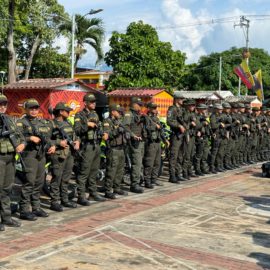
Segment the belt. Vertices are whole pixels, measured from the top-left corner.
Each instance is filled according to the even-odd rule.
[[[111,146],[112,149],[119,150],[123,150],[124,149],[124,145],[118,145],[116,146]]]
[[[6,153],[0,153],[0,156],[3,156],[14,155],[14,152],[10,152]]]

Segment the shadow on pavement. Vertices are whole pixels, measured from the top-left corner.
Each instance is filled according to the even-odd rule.
[[[257,209],[266,211],[270,211],[270,196],[268,195],[263,195],[259,197],[251,196],[242,196],[243,199],[247,202],[246,205],[250,207],[256,208]]]
[[[270,234],[259,232],[248,232],[243,234],[249,235],[252,237],[253,241],[255,244],[266,248],[270,248]],[[264,269],[270,269],[270,254],[268,254],[261,252],[251,252],[248,256],[248,257],[253,258],[257,260],[257,265],[261,266]]]

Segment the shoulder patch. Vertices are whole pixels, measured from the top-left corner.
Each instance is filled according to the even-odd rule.
[[[75,118],[74,122],[80,122],[82,120],[79,118]]]
[[[23,123],[19,122],[18,123],[17,121],[16,126],[21,127],[23,126]]]
[[[104,123],[103,126],[105,127],[109,127],[110,126],[109,123]]]
[[[128,113],[126,113],[125,116],[130,116],[130,114]]]

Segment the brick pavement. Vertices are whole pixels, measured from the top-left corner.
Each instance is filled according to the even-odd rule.
[[[12,236],[13,229],[7,229],[8,237],[3,237],[0,246],[0,268],[9,269],[20,269],[16,261],[29,252],[37,252],[47,246],[53,246],[58,242],[63,243],[71,238],[77,239],[79,248],[81,239],[90,239],[94,237],[109,246],[108,239],[112,238],[116,242],[133,250],[142,250],[151,253],[152,249],[167,256],[180,259],[191,264],[196,264],[196,268],[203,266],[207,269],[240,269],[270,269],[270,261],[267,265],[267,260],[270,256],[262,247],[258,248],[250,243],[250,238],[245,235],[244,242],[247,250],[239,250],[239,254],[230,252],[226,249],[216,245],[214,238],[209,238],[214,247],[212,250],[199,246],[183,246],[173,237],[179,234],[183,239],[188,235],[194,233],[193,228],[205,234],[205,225],[212,229],[210,220],[217,222],[217,218],[212,211],[205,215],[194,216],[196,221],[193,225],[188,213],[176,218],[188,218],[186,223],[186,235],[183,234],[181,222],[174,224],[179,224],[179,228],[171,223],[159,223],[159,218],[152,217],[154,210],[158,213],[158,217],[167,216],[169,220],[175,218],[175,213],[181,215],[181,207],[177,206],[188,202],[200,197],[200,203],[213,207],[212,202],[222,202],[224,197],[235,201],[237,207],[240,199],[243,204],[243,196],[252,195],[257,179],[254,175],[260,171],[257,167],[194,180],[179,186],[174,186],[169,184],[141,195],[134,195],[100,204],[94,204],[88,208],[82,208],[65,211],[62,218],[51,226],[51,222],[58,213],[52,213],[49,219],[40,220],[35,223],[23,222],[22,232],[17,232],[16,236]],[[147,224],[157,224],[152,229],[149,225],[151,231],[157,230],[160,225],[171,229],[165,230],[166,237],[165,241],[157,232],[151,240],[141,233],[150,229],[146,227],[139,227],[138,224],[145,224],[150,216],[154,219]],[[270,243],[268,231],[266,226],[267,216],[262,218],[259,214],[259,219],[249,220],[250,228],[256,232],[258,226],[263,229],[266,235],[266,243]],[[243,211],[231,224],[244,233],[243,224],[245,218],[250,218],[247,213]],[[108,230],[99,235],[100,227],[113,225],[116,230]],[[262,261],[251,252],[251,247],[263,254]],[[270,189],[264,188],[260,191],[256,190],[258,196],[269,193]],[[138,223],[131,222],[128,231],[124,225],[123,220],[134,220]],[[222,222],[213,226],[213,232],[217,231]],[[242,236],[231,234],[238,241]],[[269,183],[268,179],[259,179],[260,182]],[[176,211],[170,214],[174,202]],[[213,205],[222,211],[223,206]],[[115,264],[113,269],[119,269],[120,265]],[[173,235],[169,235],[171,230],[177,232]],[[213,200],[212,196],[217,196],[218,200]],[[224,210],[230,207],[224,204]],[[45,264],[43,268],[36,269],[48,269]],[[31,264],[26,268],[31,270]],[[166,243],[166,239],[173,243]],[[219,233],[223,230],[229,228],[222,228]],[[184,266],[178,266],[177,270]],[[234,219],[237,214],[233,213]],[[31,230],[34,226],[38,227]],[[176,231],[181,228],[180,232]]]

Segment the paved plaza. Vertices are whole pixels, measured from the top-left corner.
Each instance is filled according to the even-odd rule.
[[[35,222],[24,221],[20,229],[8,228],[0,236],[0,269],[36,269],[65,270],[80,269],[103,270],[145,269],[149,270],[180,269],[186,270],[227,269],[243,270],[262,269],[270,269],[270,179],[261,177],[261,164],[223,173],[196,178],[178,185],[167,183],[167,176],[160,179],[165,185],[148,191],[141,195],[130,194],[126,197],[120,197],[116,200],[99,203],[94,203],[89,207],[80,207],[76,209],[67,209],[62,213],[58,214],[49,210],[50,217],[45,219],[40,218]]]

